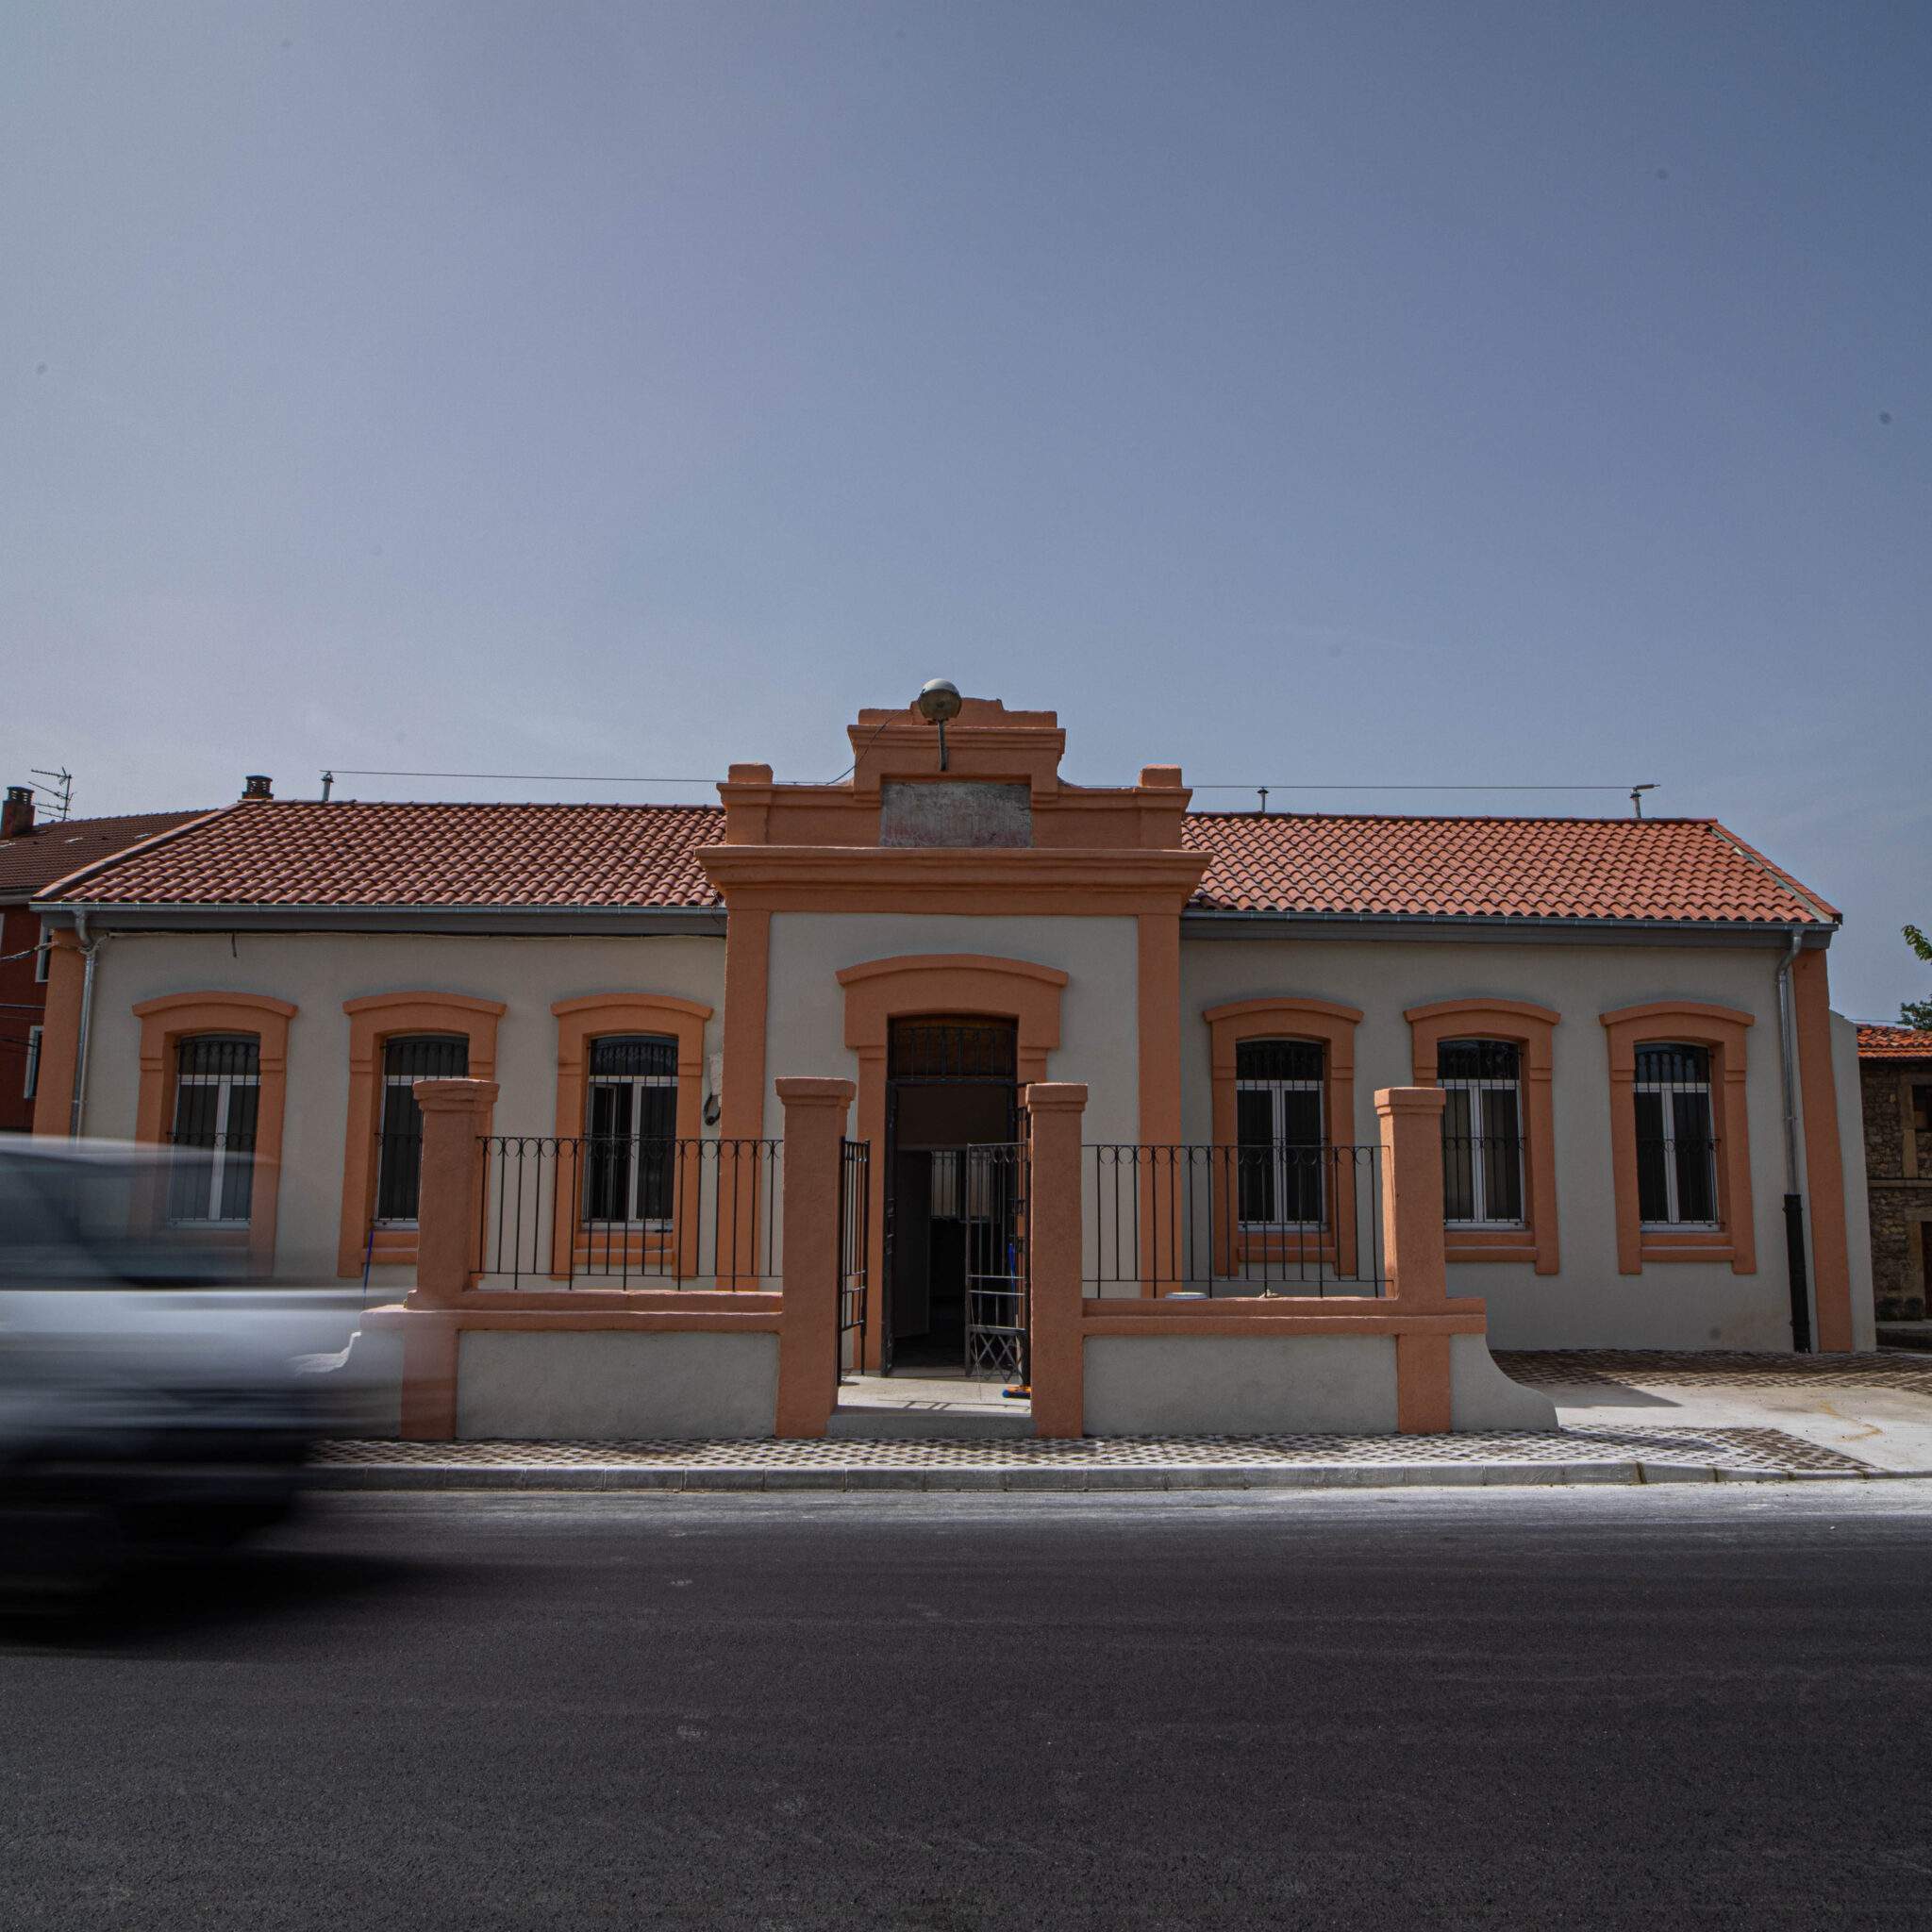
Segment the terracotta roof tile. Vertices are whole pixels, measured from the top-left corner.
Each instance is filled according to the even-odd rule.
[[[1932,1058],[1932,1030],[1912,1028],[1901,1025],[1860,1024],[1857,1029],[1859,1058]]]
[[[486,907],[713,907],[719,899],[691,855],[723,837],[724,812],[719,807],[250,801],[239,804],[183,836],[88,876],[58,894],[69,902],[178,905]]]
[[[1185,844],[1215,855],[1192,905],[1224,910],[1489,917],[1831,923],[1837,912],[1712,820],[1481,818],[1196,813],[1186,820]]]
[[[715,907],[719,902],[694,854],[723,837],[724,814],[718,807],[243,801],[175,838],[90,873],[58,894],[81,903],[286,906],[600,907]],[[1183,842],[1215,857],[1192,903],[1197,909],[1391,915],[1824,923],[1837,914],[1712,821],[1406,818],[1200,813],[1187,818]]]
[[[16,896],[37,892],[64,876],[143,841],[206,815],[209,808],[199,810],[159,812],[40,823],[27,832],[0,841],[0,895]]]

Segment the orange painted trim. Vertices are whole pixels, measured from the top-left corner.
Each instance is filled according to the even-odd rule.
[[[1137,977],[1139,1101],[1139,1141],[1160,1147],[1178,1144],[1182,1138],[1179,914],[1141,913],[1137,921]],[[1178,1232],[1174,1224],[1175,1204],[1161,1188],[1150,1164],[1141,1174],[1139,1205],[1141,1253],[1151,1257],[1166,1257],[1175,1245]],[[1156,1283],[1142,1283],[1142,1294],[1158,1293]]]
[[[71,929],[51,932],[44,1009],[41,1017],[42,1035],[32,1130],[36,1136],[67,1137],[71,1129],[85,964],[77,936]]]
[[[1452,1357],[1449,1335],[1410,1333],[1396,1336],[1397,1432],[1403,1434],[1440,1434],[1453,1429]]]
[[[1218,1297],[1209,1305],[1214,1312],[1202,1312],[1202,1303],[1176,1302],[1170,1296],[1152,1304],[1136,1298],[1087,1299],[1083,1302],[1083,1332],[1090,1335],[1257,1334],[1283,1329],[1310,1333],[1386,1334],[1444,1334],[1486,1332],[1486,1304],[1462,1298],[1427,1312],[1399,1310],[1370,1297],[1295,1298],[1273,1303]]]
[[[1204,1010],[1203,1017],[1210,1028],[1213,1139],[1222,1147],[1239,1144],[1236,1072],[1238,1044],[1250,1039],[1281,1038],[1319,1042],[1324,1046],[1327,1093],[1324,1131],[1331,1145],[1356,1145],[1354,1034],[1362,1009],[1336,1002],[1296,995],[1227,1002]],[[1226,1279],[1238,1274],[1249,1240],[1219,1211],[1213,1235],[1216,1273]],[[1317,1236],[1325,1253],[1332,1253],[1338,1273],[1353,1274],[1356,1265],[1357,1234],[1354,1216],[1334,1215],[1335,1227]]]
[[[365,1326],[390,1331],[404,1330],[428,1314],[450,1321],[458,1330],[504,1330],[540,1332],[778,1333],[783,1314],[778,1307],[741,1309],[737,1305],[753,1298],[736,1294],[724,1297],[733,1305],[729,1310],[697,1310],[649,1307],[577,1307],[578,1297],[544,1297],[544,1307],[525,1307],[532,1297],[518,1295],[515,1307],[483,1307],[475,1296],[430,1310],[402,1306],[374,1309],[363,1319]],[[569,1299],[570,1307],[552,1305]],[[499,1302],[508,1297],[482,1297]],[[777,1297],[758,1297],[775,1304]]]
[[[1014,1020],[1017,1029],[1017,1080],[1020,1090],[1047,1077],[1048,1057],[1060,1043],[1060,1000],[1070,976],[1063,971],[1030,961],[978,955],[896,956],[856,964],[836,974],[845,995],[844,1042],[858,1059],[857,1135],[874,1148],[877,1161],[869,1204],[871,1270],[867,1312],[867,1367],[878,1368],[885,1323],[884,1164],[889,1037],[891,1020],[926,1014],[969,1015]]]
[[[280,1168],[287,1091],[287,1047],[289,1025],[299,1010],[293,1004],[260,994],[209,991],[169,995],[136,1003],[130,1010],[142,1022],[135,1140],[147,1144],[165,1144],[174,1112],[179,1043],[185,1039],[207,1033],[245,1033],[258,1038],[259,1073],[256,1139],[256,1174],[246,1241],[253,1270],[265,1278],[274,1273]]]
[[[559,1141],[579,1138],[588,1132],[587,1098],[590,1046],[597,1037],[640,1032],[671,1037],[676,1041],[677,1069],[676,1137],[685,1141],[701,1138],[703,1126],[705,1030],[714,1009],[701,1003],[671,995],[608,992],[555,1002],[550,1009],[558,1024],[555,1132]],[[557,1279],[572,1275],[572,1250],[579,1230],[575,1200],[567,1205],[558,1197],[553,1201],[552,1274]],[[693,1214],[682,1228],[673,1230],[680,1244],[682,1273],[695,1274],[701,1218]],[[675,1198],[685,1198],[680,1185]]]
[[[1757,1267],[1746,1090],[1746,1035],[1755,1016],[1743,1010],[1708,1003],[1662,1001],[1613,1009],[1600,1015],[1609,1060],[1612,1164],[1619,1273],[1635,1275],[1651,1262],[1727,1261],[1736,1274],[1755,1274]],[[1722,1153],[1717,1164],[1720,1229],[1705,1231],[1645,1230],[1641,1224],[1635,1132],[1634,1062],[1637,1046],[1649,1041],[1678,1041],[1704,1046],[1710,1054],[1713,1127]]]
[[[1449,1261],[1530,1262],[1539,1275],[1559,1273],[1553,1090],[1553,1034],[1562,1016],[1554,1009],[1525,1001],[1488,997],[1437,1001],[1405,1010],[1411,1028],[1413,1079],[1417,1085],[1437,1086],[1439,1051],[1442,1040],[1470,1037],[1505,1040],[1519,1045],[1524,1072],[1523,1097],[1525,1152],[1525,1226],[1522,1231],[1444,1227],[1445,1251]]]
[[[1800,1092],[1802,1101],[1805,1161],[1818,1349],[1827,1353],[1849,1353],[1854,1347],[1847,1213],[1832,1049],[1826,956],[1823,949],[1800,951],[1791,970]]]
[[[1187,851],[1027,847],[990,849],[742,845],[701,847],[695,856],[732,910],[852,912],[885,911],[985,915],[1026,911],[1066,916],[1114,916],[1151,912],[1179,913],[1205,873],[1209,856]]]
[[[369,1249],[376,1176],[375,1142],[379,1124],[380,1063],[384,1043],[393,1036],[420,1034],[461,1035],[468,1042],[467,1078],[481,1081],[494,1080],[496,1026],[508,1008],[502,1003],[456,993],[414,991],[362,995],[341,1004],[350,1024],[349,1076],[338,1258],[338,1276],[350,1279],[361,1274]],[[395,1229],[394,1240],[380,1242],[384,1265],[414,1266],[417,1246],[407,1230]],[[491,1116],[486,1112],[478,1121],[478,1133],[491,1132]]]

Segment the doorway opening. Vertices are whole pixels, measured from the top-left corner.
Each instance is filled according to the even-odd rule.
[[[988,1183],[985,1158],[969,1156],[969,1150],[1008,1146],[1018,1139],[1017,1023],[1011,1019],[931,1015],[891,1022],[888,1058],[881,1368],[888,1373],[963,1376],[974,1372],[974,1315],[968,1277],[988,1240],[984,1222],[1011,1208]]]

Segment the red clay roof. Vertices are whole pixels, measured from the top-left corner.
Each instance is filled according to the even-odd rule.
[[[720,902],[693,855],[724,835],[719,807],[248,801],[45,896],[86,903],[281,906],[710,908]],[[1492,819],[1191,814],[1183,841],[1216,856],[1192,904],[1204,910],[1824,924],[1836,913],[1711,821]]]
[[[72,873],[154,836],[204,816],[209,808],[197,811],[174,811],[40,823],[26,833],[0,841],[0,894],[14,897],[34,893]]]
[[[1859,1024],[1857,1030],[1858,1054],[1860,1058],[1932,1058],[1932,1030],[1917,1029],[1901,1025]]]
[[[54,894],[64,901],[180,905],[484,907],[713,907],[719,898],[691,855],[724,837],[723,808],[675,806],[243,801],[190,833],[110,867]]]
[[[1557,919],[1831,923],[1838,913],[1712,820],[1488,818],[1195,813],[1187,818],[1184,843],[1215,856],[1192,904],[1226,910]]]

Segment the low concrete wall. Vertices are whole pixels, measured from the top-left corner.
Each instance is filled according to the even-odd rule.
[[[525,1332],[472,1329],[460,1335],[456,1433],[459,1439],[594,1440],[767,1438],[774,1432],[777,1395],[779,1337],[774,1333],[663,1332]]]
[[[1084,1341],[1085,1428],[1091,1435],[1327,1433],[1394,1433],[1397,1419],[1396,1352],[1392,1336],[1091,1337]]]
[[[1091,1336],[1084,1341],[1085,1428],[1088,1435],[1245,1435],[1289,1433],[1393,1434],[1397,1429],[1397,1354],[1393,1336]],[[1555,1406],[1541,1392],[1514,1382],[1496,1367],[1480,1334],[1450,1337],[1452,1427],[1457,1431],[1556,1428]]]

